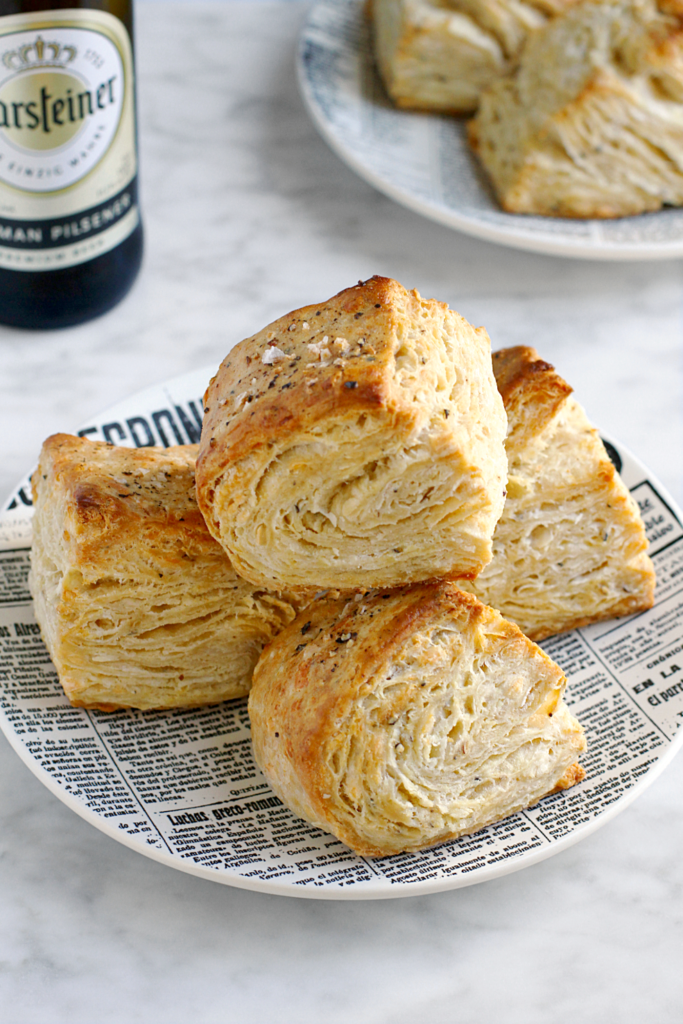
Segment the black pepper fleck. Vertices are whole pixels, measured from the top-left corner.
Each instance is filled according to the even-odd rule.
[[[336,638],[336,644],[343,644],[347,643],[351,640],[355,640],[357,637],[357,632],[353,632],[349,633],[346,633],[341,636]]]

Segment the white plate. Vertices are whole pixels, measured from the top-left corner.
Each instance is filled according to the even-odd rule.
[[[396,201],[436,221],[472,235],[509,246],[544,253],[591,259],[623,260],[672,258],[683,254],[683,210],[673,209],[610,221],[561,219],[509,214],[500,209],[483,174],[466,143],[463,120],[452,117],[400,111],[391,105],[375,70],[371,47],[369,26],[363,14],[363,0],[322,0],[310,13],[301,38],[298,56],[300,90],[312,119],[329,145],[355,172]]]
[[[633,457],[616,445],[615,458],[623,460],[622,475],[642,507],[659,579],[656,606],[647,613],[554,637],[542,644],[568,675],[567,700],[587,731],[588,753],[581,759],[588,775],[584,782],[471,837],[450,841],[430,851],[379,859],[358,858],[334,838],[297,819],[273,796],[252,759],[245,699],[201,710],[145,713],[127,710],[110,714],[73,708],[67,703],[38,632],[26,586],[31,512],[27,476],[0,515],[0,725],[19,756],[48,788],[77,813],[111,837],[167,865],[226,884],[286,895],[337,899],[386,898],[439,891],[484,881],[536,863],[570,846],[615,816],[654,780],[681,745],[683,734],[676,731],[683,715],[683,571],[683,532],[680,514],[662,488]],[[189,442],[198,438],[202,395],[213,369],[203,369],[145,391],[107,410],[84,428],[86,436],[121,444]]]

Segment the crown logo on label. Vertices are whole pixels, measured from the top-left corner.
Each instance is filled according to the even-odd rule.
[[[77,54],[77,48],[72,45],[64,45],[55,41],[45,42],[39,34],[33,43],[27,44],[10,51],[6,51],[2,56],[2,63],[12,71],[19,71],[29,68],[45,66],[66,66],[74,60]]]

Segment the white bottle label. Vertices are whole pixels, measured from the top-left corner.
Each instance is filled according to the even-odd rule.
[[[139,222],[136,182],[137,172],[132,48],[125,26],[114,16],[97,10],[71,9],[0,17],[0,267],[29,271],[74,266],[110,250],[130,235]]]

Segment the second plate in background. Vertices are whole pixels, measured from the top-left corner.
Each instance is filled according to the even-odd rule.
[[[683,255],[683,210],[672,209],[615,220],[573,220],[503,213],[466,141],[464,118],[397,110],[388,99],[374,66],[369,23],[364,14],[363,0],[323,0],[311,10],[301,37],[298,58],[299,87],[310,115],[324,138],[345,163],[373,186],[401,204],[437,222],[487,240],[530,251],[590,259],[618,260],[661,259]]]

